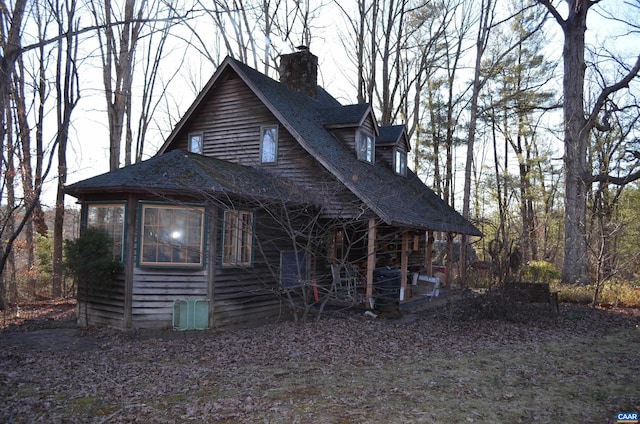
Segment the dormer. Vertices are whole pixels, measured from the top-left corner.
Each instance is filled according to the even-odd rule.
[[[378,127],[371,106],[368,104],[363,103],[324,109],[321,110],[321,118],[324,127],[332,132],[336,137],[344,142],[354,153],[359,160],[372,164],[376,163],[376,140],[378,136]]]
[[[393,125],[391,126],[383,126],[379,128],[379,135],[376,141],[376,155],[381,159],[390,164],[397,175],[407,176],[407,155],[410,150],[410,146],[404,125]]]

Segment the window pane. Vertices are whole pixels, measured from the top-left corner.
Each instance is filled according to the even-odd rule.
[[[261,161],[264,163],[271,163],[276,161],[277,145],[277,127],[262,127],[261,144]]]
[[[189,137],[189,143],[188,150],[191,152],[195,153],[202,154],[203,150],[202,134],[191,134]]]
[[[224,212],[224,228],[223,251],[223,265],[228,266],[250,266],[252,262],[253,240],[253,214],[248,211],[239,211],[229,210]]]
[[[89,204],[87,207],[87,227],[102,230],[110,237],[112,244],[112,249],[113,259],[123,261],[124,220],[125,208],[124,204]]]
[[[143,225],[141,257],[140,261],[141,265],[161,265],[186,266],[190,265],[199,266],[203,265],[203,239],[202,235],[204,224],[204,208],[169,206],[161,206],[143,205]]]
[[[357,150],[357,155],[358,159],[373,163],[374,159],[375,150],[373,137],[363,132],[360,132],[358,137]]]

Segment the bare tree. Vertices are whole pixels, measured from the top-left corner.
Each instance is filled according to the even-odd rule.
[[[563,84],[565,190],[564,243],[564,263],[562,273],[563,281],[569,283],[590,281],[586,237],[586,215],[587,195],[590,185],[595,181],[606,181],[616,184],[624,184],[640,177],[638,173],[619,178],[603,174],[593,177],[587,162],[587,151],[591,134],[595,130],[607,130],[609,117],[619,107],[614,100],[615,94],[628,88],[640,70],[640,56],[634,58],[635,62],[627,63],[621,58],[613,58],[609,62],[616,69],[608,75],[616,75],[614,80],[603,79],[603,85],[599,94],[595,96],[589,107],[585,110],[585,78],[588,67],[585,58],[586,45],[585,38],[587,18],[590,10],[600,2],[591,0],[568,0],[565,17],[549,0],[538,0],[551,14],[563,32],[564,37],[563,60],[564,67]],[[627,17],[638,16],[638,6],[634,5]],[[634,28],[638,28],[637,21]]]
[[[63,190],[66,183],[67,171],[66,153],[72,112],[79,100],[80,96],[78,82],[77,51],[77,40],[74,34],[77,29],[76,0],[65,0],[53,3],[53,11],[60,35],[66,35],[58,45],[55,86],[57,102],[56,107],[57,123],[58,171],[56,201],[53,235],[54,239],[53,254],[53,273],[52,292],[55,297],[60,297],[62,293],[63,255],[63,246],[64,236],[63,232],[64,220],[64,194]]]
[[[136,11],[136,0],[126,0],[121,16],[117,16],[117,9],[112,5],[111,0],[93,0],[88,3],[96,25],[105,29],[98,32],[98,38],[102,62],[104,92],[107,105],[107,111],[109,130],[109,166],[112,171],[120,167],[122,136],[125,126],[125,113],[130,107],[135,52],[142,28],[146,0],[142,0]],[[130,149],[129,157],[125,157],[125,165],[131,164]]]

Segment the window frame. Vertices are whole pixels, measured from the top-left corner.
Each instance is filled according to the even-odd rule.
[[[198,204],[179,204],[181,205],[153,202],[140,202],[138,215],[139,219],[137,257],[137,263],[140,268],[166,268],[189,269],[203,269],[206,265],[206,239],[207,217],[205,206]],[[185,238],[195,237],[196,242],[188,243],[184,243],[183,247],[171,245],[167,246],[162,246],[163,241],[159,240],[162,226],[160,222],[153,224],[146,225],[146,213],[147,209],[157,209],[158,219],[160,219],[161,210],[165,211],[170,210],[174,211],[173,215],[171,219],[175,219],[175,211],[186,211],[186,221],[185,225],[176,227],[175,222],[173,226],[169,226],[172,235],[170,237],[174,238],[173,234],[180,229],[186,233]],[[190,262],[188,259],[189,255],[185,254],[185,261],[176,261],[174,260],[162,261],[158,260],[160,247],[170,248],[164,252],[169,252],[173,259],[173,256],[181,253],[181,250],[187,251],[191,246],[197,246],[199,257],[199,262]],[[155,241],[155,261],[146,260],[144,257],[146,246],[153,247],[153,241],[147,243],[146,230],[147,227],[155,227],[158,232],[158,240]],[[188,224],[191,217],[188,213],[196,210],[199,214],[199,233],[190,233],[188,230],[195,227]]]
[[[111,239],[112,245],[112,254],[114,260],[118,260],[123,264],[125,256],[124,256],[126,240],[127,201],[92,201],[86,203],[83,218],[83,222],[82,224],[84,228],[93,228],[104,229],[103,226],[99,226],[91,225],[90,221],[90,208],[95,207],[105,208],[116,207],[122,208],[122,226],[120,248],[120,253],[118,257],[117,253],[117,245],[113,239],[112,233],[108,230],[105,231]],[[111,224],[109,226],[115,229],[115,225]]]
[[[395,149],[394,156],[394,170],[396,174],[401,176],[406,177],[407,173],[407,153],[399,149]]]
[[[188,138],[188,151],[194,153],[199,154],[203,154],[203,148],[204,150],[203,142],[204,138],[203,137],[203,133],[201,132],[198,132],[194,133],[189,133]],[[198,151],[194,150],[192,141],[196,138],[200,139],[199,140],[199,147]]]
[[[357,158],[362,161],[372,164],[376,163],[375,162],[375,139],[373,135],[368,132],[363,130],[359,130],[356,144]]]
[[[256,220],[254,211],[243,209],[225,209],[223,213],[221,251],[221,265],[225,268],[253,267],[254,263],[255,233]],[[241,223],[247,223],[249,228],[244,227],[240,228]],[[234,238],[234,234],[242,233],[241,237],[235,236]],[[246,222],[244,218],[250,218],[250,222]],[[240,245],[237,240],[242,240]],[[229,249],[234,252],[228,252]]]
[[[260,164],[273,164],[277,163],[278,155],[278,146],[279,130],[278,125],[266,125],[260,127]],[[271,157],[265,159],[265,154],[267,153],[267,149],[265,147],[265,136],[271,132],[272,130],[275,134],[272,135],[273,142],[272,145],[273,153]]]

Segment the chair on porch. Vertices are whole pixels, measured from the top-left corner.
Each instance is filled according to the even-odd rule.
[[[440,279],[436,277],[430,277],[425,275],[421,275],[418,273],[413,273],[413,279],[412,284],[415,286],[420,283],[426,283],[431,285],[431,288],[424,292],[421,292],[421,295],[428,296],[430,301],[435,297],[439,296]]]
[[[360,274],[351,264],[345,263],[338,264],[332,265],[331,264],[332,280],[333,278],[332,289],[333,294],[337,300],[344,301],[358,301],[358,295],[357,290],[361,280]]]

